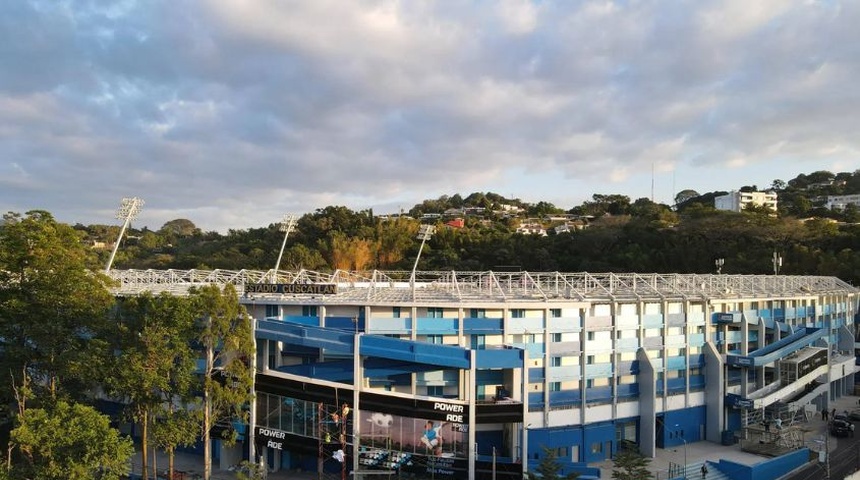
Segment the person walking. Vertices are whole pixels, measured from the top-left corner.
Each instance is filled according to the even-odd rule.
[[[706,464],[703,464],[701,468],[702,478],[704,480],[705,480],[708,473],[708,470]]]
[[[828,411],[825,407],[825,409],[823,409],[821,413],[822,419],[823,421],[827,421],[828,419]]]

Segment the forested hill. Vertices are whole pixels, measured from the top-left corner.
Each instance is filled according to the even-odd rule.
[[[414,239],[421,223],[436,225],[436,234],[426,243],[418,269],[473,271],[522,269],[535,271],[644,272],[714,273],[716,258],[723,258],[722,274],[773,274],[773,252],[783,258],[780,274],[833,275],[860,285],[860,210],[852,205],[840,212],[823,208],[826,196],[860,193],[860,170],[853,173],[816,172],[785,182],[776,179],[768,189],[779,193],[779,215],[757,209],[736,213],[715,211],[712,198],[725,192],[704,193],[685,190],[677,194],[675,207],[656,203],[644,198],[633,201],[623,195],[599,195],[567,211],[546,202],[530,204],[491,193],[445,196],[435,200],[427,200],[401,215],[375,215],[371,210],[353,211],[343,206],[329,206],[298,218],[296,229],[290,234],[280,269],[411,270],[421,241]],[[232,230],[225,234],[201,231],[188,219],[171,220],[159,230],[131,230],[119,249],[113,268],[164,269],[273,269],[284,237],[277,224],[245,230]],[[97,262],[105,262],[119,226],[75,225],[83,240],[91,244],[98,255]],[[546,230],[546,236],[516,232],[521,227]],[[760,190],[755,186],[743,186],[739,190]]]

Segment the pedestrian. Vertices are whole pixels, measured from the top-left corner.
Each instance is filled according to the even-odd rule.
[[[825,409],[823,409],[821,413],[822,419],[823,421],[827,421],[828,419],[828,411],[825,407]]]
[[[706,479],[707,473],[708,475],[708,470],[706,464],[703,464],[701,468],[702,478],[703,480]]]
[[[836,410],[834,407],[831,412],[830,417],[831,420],[835,418],[836,414]]]

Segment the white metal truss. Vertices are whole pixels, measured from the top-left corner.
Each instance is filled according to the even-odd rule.
[[[375,271],[358,272],[339,270],[329,273],[306,270],[291,271],[275,270],[112,270],[107,274],[116,281],[114,292],[118,296],[136,295],[143,292],[185,294],[193,287],[209,284],[224,285],[233,284],[241,294],[246,284],[268,283],[301,284],[337,284],[337,295],[317,296],[319,303],[345,304],[364,303],[388,304],[464,302],[499,302],[608,301],[719,300],[723,299],[792,298],[825,295],[858,294],[858,289],[835,277],[812,276],[680,274],[520,272],[481,272],[431,271],[415,272],[413,283],[411,271]],[[281,302],[306,302],[308,295],[269,295]],[[253,294],[261,299],[267,295]]]

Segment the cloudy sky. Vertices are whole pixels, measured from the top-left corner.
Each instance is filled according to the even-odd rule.
[[[616,193],[670,203],[676,191],[691,188],[703,193],[755,184],[761,187],[817,170],[852,171],[860,167],[860,2],[832,0],[419,1],[267,0],[8,0],[0,2],[0,211],[50,210],[61,222],[112,223],[122,197],[139,196],[147,202],[135,225],[156,229],[169,219],[189,218],[206,231],[258,227],[276,222],[286,213],[305,213],[334,204],[386,214],[438,196],[490,191],[534,203],[544,200],[569,209],[596,194]]]

